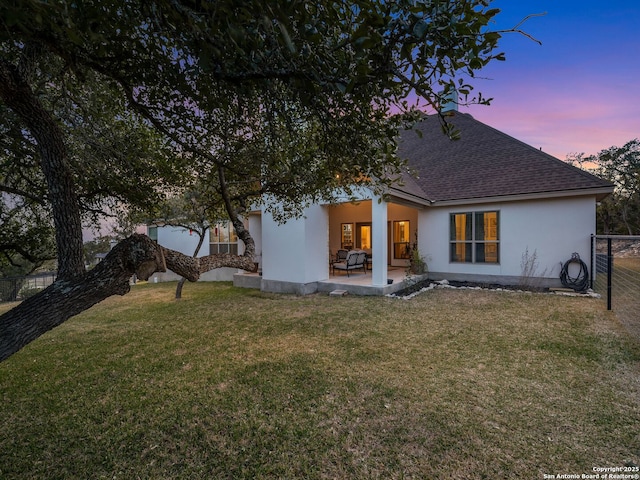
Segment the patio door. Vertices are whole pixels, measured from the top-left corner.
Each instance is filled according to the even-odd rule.
[[[410,258],[410,220],[401,220],[399,221],[393,221],[393,259],[406,259]]]
[[[371,223],[356,223],[356,247],[363,250],[371,250],[372,246],[372,227]]]

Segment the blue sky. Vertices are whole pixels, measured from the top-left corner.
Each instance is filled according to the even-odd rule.
[[[620,146],[640,135],[640,2],[633,1],[515,0],[496,0],[490,6],[501,9],[493,29],[510,29],[527,15],[546,12],[546,16],[530,18],[521,28],[542,42],[542,46],[517,33],[506,34],[501,41],[500,50],[505,52],[507,61],[491,64],[480,73],[473,86],[485,96],[494,98],[490,107],[474,106],[461,109],[487,124],[561,159],[572,153],[594,154],[613,145]]]

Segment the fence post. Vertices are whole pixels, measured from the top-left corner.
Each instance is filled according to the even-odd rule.
[[[595,235],[591,235],[591,244],[590,267],[590,289],[592,289],[593,291],[594,285],[594,279],[595,275],[594,270],[594,261],[597,266],[597,261],[595,260],[596,242],[596,237]]]
[[[607,239],[607,310],[612,310],[612,275],[613,265],[612,244],[612,240],[610,236]]]

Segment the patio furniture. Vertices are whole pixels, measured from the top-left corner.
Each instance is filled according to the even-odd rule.
[[[366,253],[363,251],[349,251],[345,260],[341,262],[337,262],[332,265],[333,269],[333,273],[335,276],[335,269],[346,271],[348,278],[350,270],[356,270],[362,268],[364,273],[366,273]]]
[[[345,249],[338,249],[334,263],[337,262],[342,262],[346,260],[347,256],[349,251]]]
[[[366,254],[366,268],[367,270],[371,270],[372,266],[372,250],[370,249],[363,249],[363,250]]]

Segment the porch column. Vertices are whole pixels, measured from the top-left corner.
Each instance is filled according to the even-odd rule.
[[[378,196],[373,196],[371,204],[372,206],[372,257],[373,261],[372,272],[372,285],[377,286],[382,286],[387,285],[387,214],[387,203]]]

